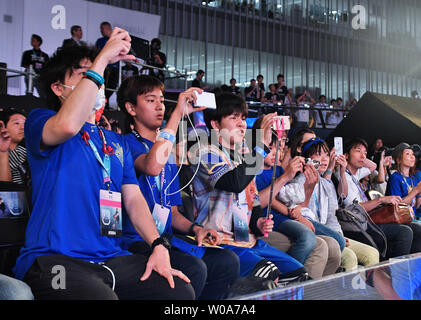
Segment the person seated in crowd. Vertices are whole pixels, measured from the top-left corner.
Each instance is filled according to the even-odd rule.
[[[368,213],[381,205],[398,205],[402,200],[400,196],[387,196],[381,197],[371,200],[367,198],[360,185],[360,180],[371,173],[376,169],[376,164],[367,159],[367,152],[368,146],[365,140],[358,138],[354,138],[345,143],[344,148],[344,152],[347,162],[346,175],[347,189],[342,192],[344,206],[350,205],[355,201],[359,203]],[[411,225],[399,224],[379,224],[378,226],[385,234],[387,241],[387,246],[386,259],[399,256],[405,255],[410,253],[414,237]],[[341,185],[341,176],[336,173],[334,174]]]
[[[370,190],[374,190],[379,192],[383,195],[387,194],[386,193],[387,183],[389,180],[390,176],[389,172],[392,165],[392,160],[393,162],[392,156],[385,156],[385,148],[381,148],[381,152],[376,152],[372,160],[376,165],[376,169],[367,177],[370,185]]]
[[[269,87],[269,91],[265,94],[263,99],[263,103],[268,104],[275,104],[279,103],[283,104],[283,100],[281,100],[276,90],[275,84],[270,84]]]
[[[29,170],[29,166],[27,160],[27,152],[24,141],[24,127],[26,119],[25,113],[14,108],[10,108],[0,112],[0,123],[3,133],[0,139],[2,147],[0,149],[0,157],[2,164],[0,171],[2,172],[0,181],[11,181],[18,184],[23,184],[27,185],[30,177]],[[5,138],[4,134],[8,135]]]
[[[288,89],[285,83],[283,74],[278,74],[277,77],[277,82],[275,85],[278,95],[284,102],[285,100],[285,99],[288,94]]]
[[[311,125],[309,124],[310,120],[310,111],[309,113],[310,104],[313,105],[315,104],[315,100],[307,90],[305,90],[303,94],[298,94],[296,95],[297,107],[301,108],[302,109],[298,109],[295,113],[297,120],[295,124],[295,128],[301,128]]]
[[[203,79],[205,75],[205,71],[200,69],[199,69],[196,74],[196,78],[192,81],[191,87],[201,88],[202,89],[206,91],[207,89],[208,91],[210,87],[208,85],[204,85],[203,80]]]
[[[216,98],[217,110],[205,110],[205,117],[206,123],[211,132],[210,143],[196,151],[191,161],[193,172],[199,165],[199,170],[193,181],[194,207],[196,214],[195,221],[203,226],[216,229],[223,238],[222,246],[235,252],[240,257],[240,277],[258,277],[284,284],[307,279],[307,273],[303,265],[287,254],[270,246],[262,240],[256,240],[259,236],[272,231],[274,221],[263,218],[255,183],[255,175],[263,166],[263,162],[271,139],[272,125],[276,113],[269,114],[264,117],[260,128],[264,133],[257,138],[258,144],[251,152],[243,155],[238,151],[245,149],[243,145],[247,126],[245,120],[248,113],[247,105],[243,99],[231,94],[222,94]],[[266,153],[261,146],[265,146]]]
[[[318,128],[324,128],[324,125],[327,129],[327,115],[328,111],[322,110],[314,110],[313,115],[314,120],[315,118],[315,127]],[[326,101],[326,97],[325,95],[321,95],[319,96],[319,100],[315,105],[315,107],[321,109],[329,109],[329,106]],[[322,115],[322,117],[319,116]]]
[[[21,67],[25,68],[25,71],[28,72],[31,65],[35,74],[38,74],[44,65],[48,62],[49,58],[48,54],[41,50],[41,46],[43,42],[42,37],[36,34],[32,34],[31,39],[31,43],[32,49],[23,52],[21,62]],[[38,78],[33,78],[33,84],[36,89],[41,98],[41,90],[38,85]],[[29,77],[25,75],[25,82],[28,92]]]
[[[386,195],[400,196],[403,202],[411,206],[415,213],[421,206],[421,181],[416,176],[416,158],[414,150],[419,149],[419,145],[410,145],[406,143],[399,143],[393,150],[392,155],[396,163],[397,171],[391,175],[387,185]],[[421,240],[415,238],[420,234],[413,229],[414,233],[414,243],[418,243]],[[418,222],[414,222],[414,226],[421,226]],[[421,250],[421,246],[417,249]]]
[[[103,74],[107,65],[122,60],[135,60],[134,56],[128,55],[131,40],[128,32],[116,27],[103,49],[97,54],[96,48],[81,46],[71,46],[57,51],[42,71],[41,78],[50,107],[56,109],[34,109],[30,113],[25,124],[25,136],[33,186],[33,208],[26,231],[25,243],[13,269],[16,278],[25,281],[31,288],[35,299],[98,299],[105,300],[128,299],[194,299],[195,295],[190,281],[182,272],[171,267],[167,241],[159,235],[147,204],[138,186],[132,158],[127,144],[120,135],[98,127],[95,122],[98,117],[97,111],[104,108],[104,90],[99,90],[104,84]],[[151,246],[151,255],[132,254],[119,246],[118,236],[122,233],[121,209],[125,211],[141,237]],[[65,275],[65,290],[55,290],[62,287],[64,283],[56,283],[57,265]]]
[[[27,284],[22,281],[13,278],[3,274],[0,274],[0,301],[5,300],[33,300],[34,298],[30,288]]]
[[[373,161],[374,157],[377,152],[381,152],[383,150],[384,146],[383,140],[380,138],[376,138],[371,146],[367,156],[369,159]]]
[[[70,46],[85,46],[88,44],[87,43],[81,40],[83,36],[83,31],[81,26],[77,25],[73,25],[70,30],[71,34],[71,38],[65,39],[63,40],[62,47],[63,48]]]
[[[304,208],[303,213],[306,216],[312,221],[316,220],[315,229],[320,228],[319,222],[342,235],[343,231],[336,217],[336,211],[338,208],[338,197],[333,182],[331,181],[333,172],[339,172],[342,181],[347,181],[345,177],[346,173],[347,162],[344,155],[336,155],[335,150],[330,151],[326,143],[322,140],[316,137],[305,143],[302,148],[302,156],[306,158],[318,161],[317,165],[320,176],[319,181],[315,187],[310,197],[307,193],[306,201],[308,200],[308,206]],[[356,268],[358,264],[365,266],[371,266],[379,263],[380,256],[378,250],[375,248],[349,238],[345,236],[346,246],[342,253],[342,259],[341,266],[346,270],[352,270]],[[339,197],[346,192],[347,188],[346,182],[338,186]],[[330,231],[322,228],[321,232],[327,232],[328,235]]]
[[[314,228],[310,221],[301,215],[301,207],[298,206],[291,210],[276,198],[273,196],[271,213],[273,216],[275,232],[271,232],[267,238],[263,238],[268,244],[285,252],[303,264],[312,279],[317,279],[335,273],[340,264],[340,251],[339,246],[331,237],[316,237]],[[268,215],[267,214],[273,170],[276,159],[276,142],[277,138],[274,134],[270,147],[271,151],[265,158],[263,171],[256,178],[256,185],[259,192],[259,196],[264,216]],[[304,164],[304,158],[297,157],[290,161],[285,170],[282,168],[279,158],[282,159],[282,150],[286,140],[286,131],[280,141],[278,164],[273,189],[273,195],[279,193],[280,188],[294,178],[297,173],[302,171]],[[255,122],[254,127],[259,128],[262,118],[260,118]]]
[[[250,86],[245,88],[245,93],[246,101],[257,102],[261,102],[263,97],[262,96],[262,92],[258,85],[258,84],[255,79],[251,79],[250,82]]]
[[[293,90],[292,88],[288,88],[287,93],[285,96],[284,100],[284,104],[287,106],[291,106],[295,104],[295,101],[293,95]],[[293,114],[292,110],[287,110],[288,114]]]
[[[233,77],[230,81],[230,86],[229,88],[231,93],[241,97],[241,94],[240,89],[237,85],[236,87],[236,79],[234,78]]]
[[[165,127],[161,130],[165,106],[163,102],[165,88],[163,83],[154,77],[142,75],[129,78],[123,82],[117,94],[120,108],[126,112],[135,129],[129,134],[124,136],[130,148],[134,161],[134,165],[138,180],[139,186],[148,204],[153,217],[161,234],[173,234],[173,229],[187,235],[194,235],[200,247],[203,241],[208,241],[212,244],[218,244],[221,240],[215,230],[208,229],[190,221],[178,211],[178,206],[182,204],[178,176],[178,168],[171,150],[174,143],[178,127],[183,115],[201,111],[206,108],[196,108],[189,104],[197,99],[194,92],[203,92],[198,88],[190,88],[179,95],[178,102]],[[238,278],[239,270],[239,259],[231,250],[208,248],[202,257],[197,257],[185,252],[176,242],[170,253],[171,264],[185,273],[190,279],[198,298],[212,300],[225,298],[232,283]],[[145,254],[150,251],[148,244],[141,238],[125,215],[123,215],[123,236],[121,240],[122,247],[132,252]],[[201,271],[198,278],[198,270]]]
[[[259,74],[256,78],[257,80],[257,84],[259,88],[261,93],[261,97],[263,98],[265,94],[266,89],[264,84],[263,82],[264,78],[263,75]]]
[[[135,76],[139,74],[139,69],[134,65],[133,65],[131,61],[124,61],[125,63],[123,67],[122,68],[122,81],[132,76]]]

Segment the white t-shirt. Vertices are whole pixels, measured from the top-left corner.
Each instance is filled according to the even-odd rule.
[[[322,128],[322,122],[320,118],[320,114],[319,110],[314,110],[316,123],[316,127],[318,128]],[[329,108],[328,104],[319,102],[314,106],[317,108],[323,109],[327,109]],[[326,123],[326,116],[328,111],[327,110],[325,111],[321,111],[325,125]]]
[[[296,111],[297,122],[309,122],[309,110],[301,109],[300,109]],[[303,107],[308,108],[309,108],[308,104],[307,107],[304,103],[300,103],[299,102],[298,107],[303,108]]]
[[[359,181],[363,178],[367,176],[371,173],[369,169],[365,167],[361,167],[363,168],[359,168],[354,176],[354,179],[352,177],[347,170],[346,177],[348,185],[348,194],[345,200],[344,201],[345,206],[347,206],[353,203],[354,199],[357,199],[358,202],[365,202],[366,200],[363,195],[362,195],[360,190],[360,186],[355,183],[354,180],[355,178],[355,181],[359,183]],[[340,175],[337,173],[335,173],[339,181],[341,181]]]

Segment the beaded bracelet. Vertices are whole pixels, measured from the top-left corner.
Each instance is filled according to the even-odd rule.
[[[88,79],[94,82],[100,89],[102,85],[103,85],[105,81],[103,77],[99,74],[96,72],[92,70],[89,70],[84,73],[83,74],[84,78]]]

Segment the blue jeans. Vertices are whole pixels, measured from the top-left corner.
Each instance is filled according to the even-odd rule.
[[[282,221],[277,227],[276,231],[285,235],[290,239],[293,244],[290,248],[287,253],[301,263],[304,264],[309,255],[316,246],[316,235],[307,227],[303,224],[297,221],[290,219]]]
[[[331,237],[335,239],[338,243],[340,247],[341,253],[345,247],[346,243],[345,239],[341,234],[326,226],[320,223],[310,219],[310,220],[314,227],[316,232],[316,235],[322,235]]]
[[[0,300],[33,300],[33,295],[29,286],[25,283],[21,281],[7,276],[0,273]]]

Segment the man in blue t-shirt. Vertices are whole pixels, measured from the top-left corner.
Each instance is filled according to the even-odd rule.
[[[122,59],[134,60],[128,53],[130,46],[130,37],[126,30],[115,28],[103,50],[95,58],[95,51],[87,47],[70,47],[57,51],[40,75],[50,104],[57,110],[37,109],[30,112],[25,125],[25,135],[33,186],[33,210],[27,227],[25,243],[14,267],[15,276],[25,281],[31,288],[35,299],[194,299],[194,292],[188,278],[180,271],[173,269],[170,264],[168,240],[159,235],[146,203],[139,189],[133,167],[133,161],[126,142],[118,135],[94,125],[104,105],[103,90],[99,90],[104,81],[102,75],[106,66]],[[151,247],[151,255],[134,255],[120,247],[117,236],[121,233],[121,210],[125,210],[136,229]]]
[[[191,88],[184,92],[180,93],[177,105],[173,111],[164,129],[159,130],[162,124],[165,112],[164,97],[164,84],[156,78],[151,76],[142,75],[128,78],[122,84],[117,94],[119,107],[126,112],[134,127],[132,132],[124,137],[130,148],[134,161],[134,165],[140,188],[145,198],[160,233],[170,234],[173,249],[170,253],[171,264],[185,273],[190,279],[197,297],[201,299],[221,299],[226,297],[230,286],[237,278],[239,274],[239,260],[233,252],[219,248],[202,247],[202,243],[207,242],[212,245],[217,245],[220,241],[218,233],[214,230],[205,228],[190,221],[178,211],[178,206],[182,204],[178,176],[178,169],[174,157],[171,153],[178,127],[183,115],[197,111],[201,111],[205,108],[195,108],[189,103],[197,100],[194,91],[203,92],[200,88]],[[132,252],[143,253],[147,252],[149,248],[133,227],[128,219],[124,219],[123,235],[121,242],[122,247]],[[195,236],[198,246],[188,242],[185,234]],[[174,235],[173,228],[183,235]],[[200,269],[201,275],[193,276]]]

